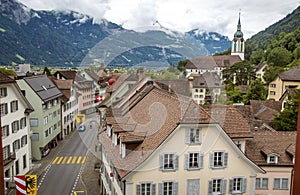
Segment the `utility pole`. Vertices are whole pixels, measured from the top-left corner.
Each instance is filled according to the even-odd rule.
[[[294,171],[293,184],[293,188],[292,195],[299,195],[300,193],[300,158],[300,97],[299,95],[298,110],[297,128],[296,146],[295,149],[295,158]]]
[[[0,194],[5,194],[4,179],[4,169],[3,154],[2,139],[2,129],[1,114],[1,107],[0,109]]]

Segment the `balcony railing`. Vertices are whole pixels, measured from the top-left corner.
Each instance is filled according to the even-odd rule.
[[[10,155],[5,159],[4,160],[4,166],[6,166],[12,162],[16,159],[16,156],[15,152],[14,152],[10,153]]]

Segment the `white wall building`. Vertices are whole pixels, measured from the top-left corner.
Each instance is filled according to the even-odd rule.
[[[16,175],[23,175],[29,172],[31,168],[31,146],[30,135],[29,114],[34,110],[28,101],[23,95],[20,89],[14,80],[1,73],[0,74],[0,95],[1,115],[2,137],[3,154],[4,166],[4,178],[12,178]]]

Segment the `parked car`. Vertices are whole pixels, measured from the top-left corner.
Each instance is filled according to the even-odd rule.
[[[80,125],[78,129],[78,131],[85,131],[86,128],[85,125]]]

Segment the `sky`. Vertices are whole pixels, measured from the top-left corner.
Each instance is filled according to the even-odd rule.
[[[213,31],[227,36],[231,39],[237,27],[238,17],[240,12],[242,31],[246,39],[275,23],[297,8],[300,4],[299,0],[237,0],[205,0],[122,0],[53,0],[49,1],[41,0],[18,0],[28,7],[37,10],[73,10],[94,17],[95,21],[99,21],[103,18],[120,25],[127,29],[137,30],[137,31],[153,27],[156,21],[165,28],[176,31],[182,32],[186,32],[197,28],[201,30],[210,32]]]

